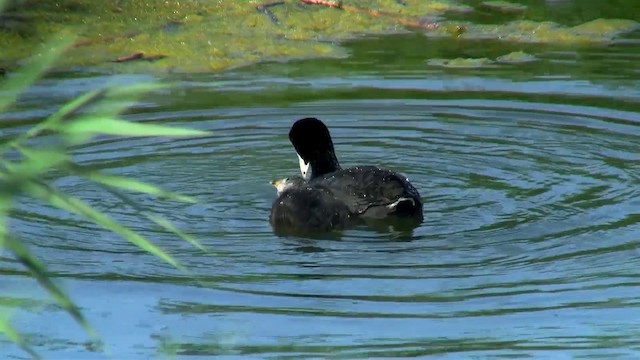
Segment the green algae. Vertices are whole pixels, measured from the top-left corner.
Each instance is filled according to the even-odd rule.
[[[506,1],[496,0],[489,1],[485,1],[481,3],[481,6],[492,10],[496,10],[502,12],[521,12],[526,10],[527,6],[520,4],[510,2]]]
[[[514,64],[527,63],[534,62],[538,60],[535,56],[522,51],[518,51],[516,52],[512,52],[508,54],[497,57],[496,61],[500,63],[507,63]]]
[[[219,71],[264,61],[296,59],[312,57],[344,57],[346,54],[339,41],[369,34],[385,34],[406,31],[403,20],[407,14],[434,15],[460,6],[452,0],[407,1],[405,7],[392,0],[362,1],[336,9],[315,5],[306,5],[294,0],[285,1],[280,5],[268,7],[268,14],[257,8],[261,3],[257,1],[201,1],[193,0],[171,1],[120,1],[98,2],[86,0],[61,0],[57,2],[28,0],[16,11],[30,20],[31,34],[22,34],[15,31],[0,31],[0,47],[10,50],[0,53],[0,65],[19,61],[32,53],[36,44],[43,42],[51,35],[70,27],[80,34],[81,40],[56,64],[60,67],[92,67],[115,71],[206,72]],[[135,61],[113,61],[125,59],[135,54],[144,54]],[[145,61],[148,57],[155,61]]]
[[[640,23],[631,20],[613,19],[598,19],[572,27],[563,26],[549,21],[539,22],[527,20],[521,20],[509,22],[503,25],[464,23],[465,31],[457,37],[468,39],[492,39],[510,42],[550,44],[562,44],[573,45],[577,44],[590,45],[605,43],[613,40],[618,35],[635,30],[640,27]],[[450,32],[444,29],[447,25],[451,26],[455,24],[448,22],[444,22],[442,28],[427,34],[431,36],[451,36]],[[455,26],[461,26],[457,22]]]
[[[495,63],[512,64],[519,64],[537,61],[536,57],[527,53],[519,51],[497,57],[495,61],[485,57],[477,58],[458,58],[452,59],[436,58],[427,60],[427,65],[432,66],[448,68],[470,69],[493,68],[498,65]]]
[[[265,61],[274,61],[320,57],[342,58],[348,55],[340,42],[360,36],[397,33],[419,30],[430,36],[441,36],[472,39],[497,39],[514,42],[537,43],[592,44],[609,41],[618,35],[639,27],[636,21],[599,19],[573,27],[565,27],[553,22],[515,21],[500,25],[466,23],[434,20],[451,11],[468,11],[470,7],[453,0],[406,0],[403,4],[394,0],[375,0],[343,1],[341,9],[305,4],[295,0],[287,0],[278,5],[260,8],[264,3],[255,0],[227,1],[170,0],[132,1],[119,0],[103,2],[85,0],[69,0],[47,1],[25,0],[11,12],[26,19],[0,29],[0,66],[9,68],[33,53],[37,46],[63,30],[70,28],[80,35],[80,41],[56,64],[62,68],[94,68],[117,72],[215,72]],[[134,54],[142,54],[136,61],[113,62],[133,57]],[[432,19],[434,23],[426,23],[424,19]]]
[[[582,36],[605,37],[609,38],[640,28],[640,23],[631,20],[621,19],[596,19],[586,23],[572,27],[571,31]]]
[[[491,66],[495,62],[487,58],[457,58],[453,59],[431,59],[426,62],[430,66],[434,66],[450,68],[461,68],[472,69],[483,68]]]

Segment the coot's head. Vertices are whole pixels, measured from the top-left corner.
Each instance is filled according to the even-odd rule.
[[[271,181],[270,184],[275,187],[278,195],[282,194],[285,191],[291,189],[297,189],[305,187],[306,182],[303,178],[298,176],[290,177]]]
[[[304,118],[295,122],[292,126],[289,133],[289,138],[295,149],[298,156],[300,169],[303,177],[308,180],[314,177],[320,176],[341,169],[336,157],[332,140],[328,129],[323,122],[315,118]]]

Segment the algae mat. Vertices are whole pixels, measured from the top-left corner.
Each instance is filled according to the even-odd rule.
[[[40,45],[65,30],[78,34],[79,40],[57,64],[59,68],[72,69],[81,68],[112,72],[215,72],[265,61],[278,61],[314,57],[343,57],[348,55],[340,43],[345,40],[369,34],[386,34],[410,31],[423,32],[429,36],[445,36],[454,39],[495,39],[520,43],[555,43],[589,45],[610,41],[620,34],[639,28],[636,21],[615,19],[599,19],[574,26],[563,26],[557,23],[532,21],[520,14],[518,19],[496,24],[475,24],[471,22],[450,20],[447,15],[454,14],[458,18],[479,10],[455,0],[356,0],[339,2],[320,0],[295,0],[268,2],[254,1],[103,1],[74,0],[48,1],[25,0],[8,6],[0,17],[0,67],[15,68],[24,59],[38,51]]]

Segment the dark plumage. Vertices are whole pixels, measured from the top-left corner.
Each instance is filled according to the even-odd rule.
[[[304,178],[308,180],[308,185],[323,189],[331,194],[345,205],[353,215],[366,219],[381,219],[389,217],[410,218],[421,222],[423,218],[423,207],[419,193],[410,183],[407,178],[393,171],[372,166],[358,166],[342,169],[336,157],[332,140],[328,129],[323,122],[315,118],[303,118],[294,123],[289,133],[289,137],[298,155],[301,172]]]
[[[276,233],[283,234],[302,234],[321,233],[344,228],[349,224],[351,216],[347,206],[328,191],[321,187],[313,187],[307,184],[302,177],[293,177],[271,182],[279,194],[273,202],[270,217],[270,222]]]

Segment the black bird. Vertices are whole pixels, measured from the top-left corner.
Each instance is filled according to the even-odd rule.
[[[323,122],[315,118],[304,118],[295,122],[290,129],[289,138],[298,155],[301,173],[310,186],[323,188],[346,205],[353,217],[372,220],[389,218],[408,219],[414,220],[420,224],[423,220],[423,206],[419,192],[414,187],[405,176],[390,170],[371,166],[358,166],[342,169],[336,156],[330,132]]]
[[[330,192],[323,188],[310,186],[302,177],[296,176],[270,182],[276,188],[278,196],[273,203],[269,220],[275,232],[284,235],[303,235],[317,233],[322,233],[345,228],[351,222],[351,215],[346,205],[334,197]]]

